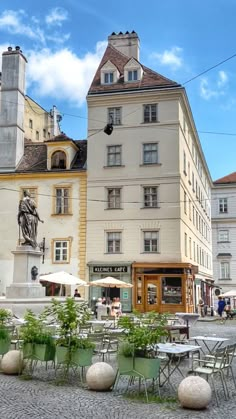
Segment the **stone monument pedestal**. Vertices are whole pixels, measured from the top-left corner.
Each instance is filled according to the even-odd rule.
[[[41,285],[39,281],[40,263],[41,252],[35,249],[30,246],[21,246],[16,246],[16,250],[12,252],[14,256],[14,263],[13,282],[6,290],[6,298],[14,299],[37,298],[45,298],[45,288]],[[36,270],[38,273],[36,276],[34,273]],[[32,268],[34,268],[34,272],[32,272]]]

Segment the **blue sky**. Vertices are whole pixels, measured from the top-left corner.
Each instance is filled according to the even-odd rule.
[[[71,0],[57,1],[51,0],[35,2],[31,0],[0,0],[0,51],[5,50],[7,46],[20,46],[28,61],[27,70],[27,94],[48,110],[55,104],[63,116],[61,128],[69,136],[75,139],[86,139],[87,125],[86,94],[93,76],[102,56],[107,43],[107,37],[113,32],[123,32],[135,30],[140,37],[140,62],[165,76],[185,85],[193,115],[213,181],[236,170],[236,56],[190,82],[186,82],[203,71],[236,54],[235,33],[236,0],[168,0],[164,1],[156,0],[130,2],[123,0],[116,2],[105,0]]]

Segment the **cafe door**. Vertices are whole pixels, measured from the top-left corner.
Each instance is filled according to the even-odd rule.
[[[145,277],[144,282],[145,280],[145,311],[159,311],[159,282],[156,278],[158,277],[154,276],[156,277]]]

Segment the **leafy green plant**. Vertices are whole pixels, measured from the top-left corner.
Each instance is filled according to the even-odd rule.
[[[7,323],[12,319],[12,315],[11,311],[7,310],[9,309],[0,308],[0,325],[6,325],[6,323]]]
[[[79,326],[84,325],[89,318],[90,318],[91,312],[86,303],[80,303],[76,302],[74,298],[68,297],[64,302],[53,299],[51,305],[45,309],[44,314],[45,315],[52,317],[55,322],[59,325],[59,333],[60,337],[59,341],[60,345],[62,341],[67,344],[64,346],[73,346],[73,338],[77,337]]]
[[[10,340],[10,336],[9,332],[6,327],[0,326],[0,340]]]
[[[124,316],[119,319],[119,327],[126,329],[126,337],[125,342],[126,346],[121,347],[121,353],[125,356],[132,356],[132,352],[135,356],[148,357],[152,357],[155,346],[155,344],[159,343],[168,333],[165,327],[167,323],[167,315],[158,313],[152,312],[147,314],[144,318],[139,315],[138,321],[136,322],[128,316]]]
[[[53,340],[50,331],[46,330],[45,324],[43,322],[43,317],[40,316],[39,319],[36,315],[32,310],[27,310],[25,315],[24,317],[25,323],[21,328],[20,333],[20,337],[24,342],[24,343],[47,344],[53,345]]]

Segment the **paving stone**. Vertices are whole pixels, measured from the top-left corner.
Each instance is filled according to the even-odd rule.
[[[45,366],[39,365],[35,368],[32,380],[24,380],[19,377],[0,374],[0,390],[1,398],[0,419],[7,419],[95,419],[141,419],[145,418],[152,419],[195,419],[215,419],[228,417],[235,418],[235,412],[236,392],[233,388],[232,380],[228,379],[231,392],[230,400],[224,401],[221,385],[217,386],[222,404],[217,408],[213,393],[213,399],[207,410],[201,411],[192,411],[181,408],[178,402],[174,404],[143,403],[126,399],[122,395],[128,382],[120,383],[118,394],[114,395],[112,391],[102,393],[88,390],[80,386],[78,376],[72,373],[69,382],[63,385],[56,385],[54,371],[51,367],[46,371]],[[236,320],[220,325],[216,322],[199,322],[191,328],[190,335],[215,335],[229,338],[232,341],[236,340]],[[167,385],[160,389],[163,396],[173,396],[173,392]],[[177,374],[173,376],[172,382],[176,390],[181,380],[181,376]],[[189,362],[186,358],[184,369],[187,373]],[[115,366],[114,357],[107,361]],[[234,369],[236,375],[236,359]]]

